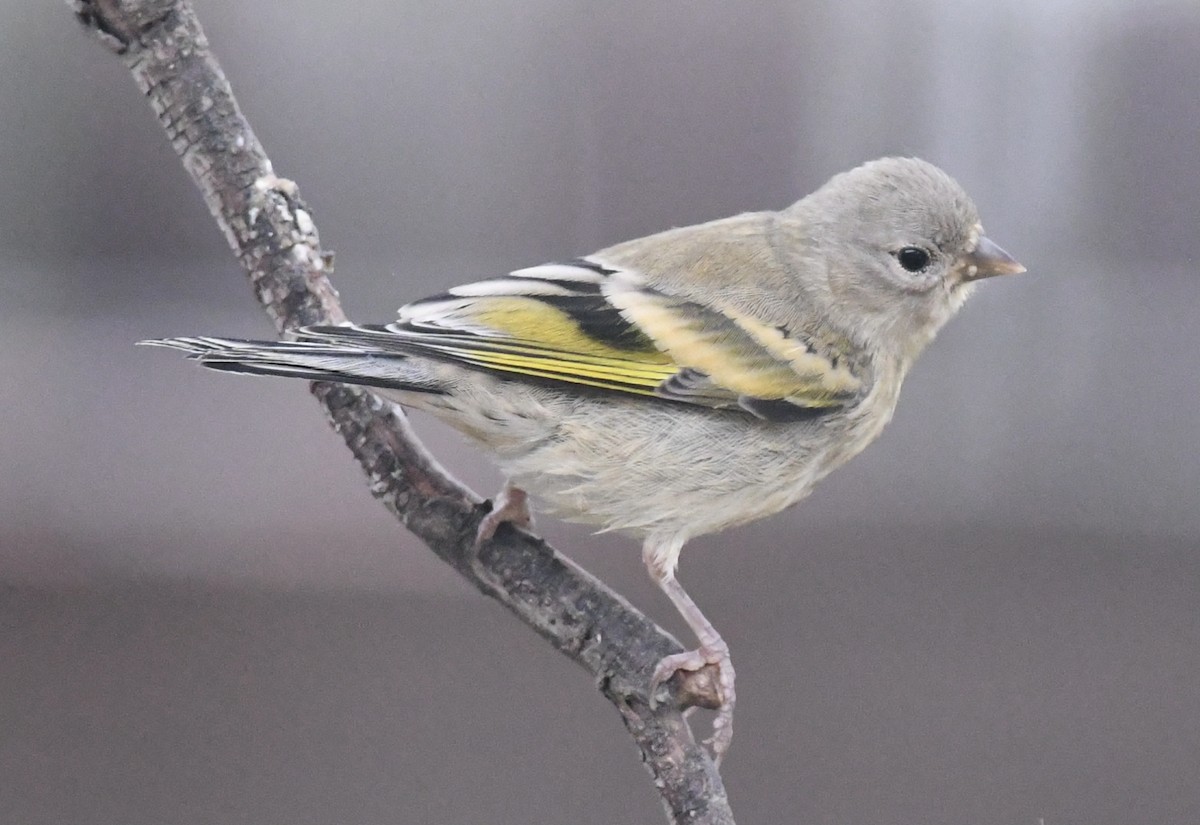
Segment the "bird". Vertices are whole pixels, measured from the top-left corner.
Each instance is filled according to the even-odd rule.
[[[429,413],[479,443],[499,465],[507,481],[478,529],[477,546],[490,539],[501,524],[529,525],[529,494],[552,515],[639,538],[645,567],[694,632],[699,646],[661,659],[648,679],[650,702],[673,675],[715,665],[720,701],[709,744],[718,763],[732,743],[735,677],[728,646],[676,577],[680,551],[689,540],[777,513],[804,498],[819,480],[863,450],[891,420],[903,381],[916,359],[982,280],[1026,269],[985,234],[976,206],[960,185],[937,166],[913,157],[884,157],[841,173],[790,206],[673,228],[565,262],[537,265],[465,284],[403,306],[392,322],[299,327],[279,341],[200,337],[163,338],[140,343],[179,349],[211,370],[359,384],[404,407]]]

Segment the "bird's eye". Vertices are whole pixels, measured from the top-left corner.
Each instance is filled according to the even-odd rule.
[[[923,270],[930,264],[930,254],[925,250],[918,247],[909,246],[901,249],[896,253],[897,260],[904,269],[910,272],[915,273]]]

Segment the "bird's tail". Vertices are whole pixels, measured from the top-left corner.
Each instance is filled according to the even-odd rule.
[[[397,352],[380,352],[350,345],[320,341],[275,341],[219,338],[206,336],[143,340],[138,344],[179,350],[209,369],[243,374],[281,376],[353,384],[386,389],[416,392],[441,392],[443,388],[433,381],[429,370],[415,364],[410,355]]]

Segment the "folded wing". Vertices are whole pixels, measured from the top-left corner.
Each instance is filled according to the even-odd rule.
[[[826,351],[799,332],[770,326],[743,314],[671,296],[644,285],[636,272],[581,258],[566,264],[550,264],[519,270],[507,276],[456,287],[446,293],[402,307],[398,321],[392,324],[305,328],[301,340],[351,345],[365,351],[435,357],[504,376],[572,384],[641,398],[744,411],[769,421],[803,419],[846,405],[857,396],[863,384],[839,353]]]

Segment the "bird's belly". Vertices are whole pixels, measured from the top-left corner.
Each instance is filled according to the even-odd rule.
[[[623,414],[619,407],[609,411],[591,410],[586,418],[564,422],[556,435],[526,453],[501,457],[501,465],[514,483],[533,494],[543,509],[564,519],[640,535],[661,531],[695,537],[777,513],[808,494],[816,480],[827,471],[825,458],[833,433],[816,424],[769,425],[741,415],[723,415],[672,407],[663,416]]]
[[[544,476],[519,475],[514,480],[519,486],[532,492],[544,510],[565,520],[594,525],[602,531],[619,531],[641,536],[654,532],[694,536],[715,532],[777,513],[804,497],[812,489],[812,482],[805,473],[786,480],[750,480],[735,489],[727,485],[703,488],[692,485],[659,482],[632,495],[626,490],[615,488],[598,479],[588,478],[553,479]]]
[[[480,383],[479,396],[466,405],[453,396],[417,397],[406,401],[425,408],[486,446],[511,481],[533,495],[539,509],[564,519],[641,536],[657,532],[691,538],[775,514],[806,496],[819,479],[860,451],[877,435],[889,416],[895,393],[881,404],[861,405],[853,411],[840,410],[811,420],[783,423],[765,422],[740,412],[726,412],[678,404],[659,404],[567,395],[544,387],[509,385],[501,389]]]

